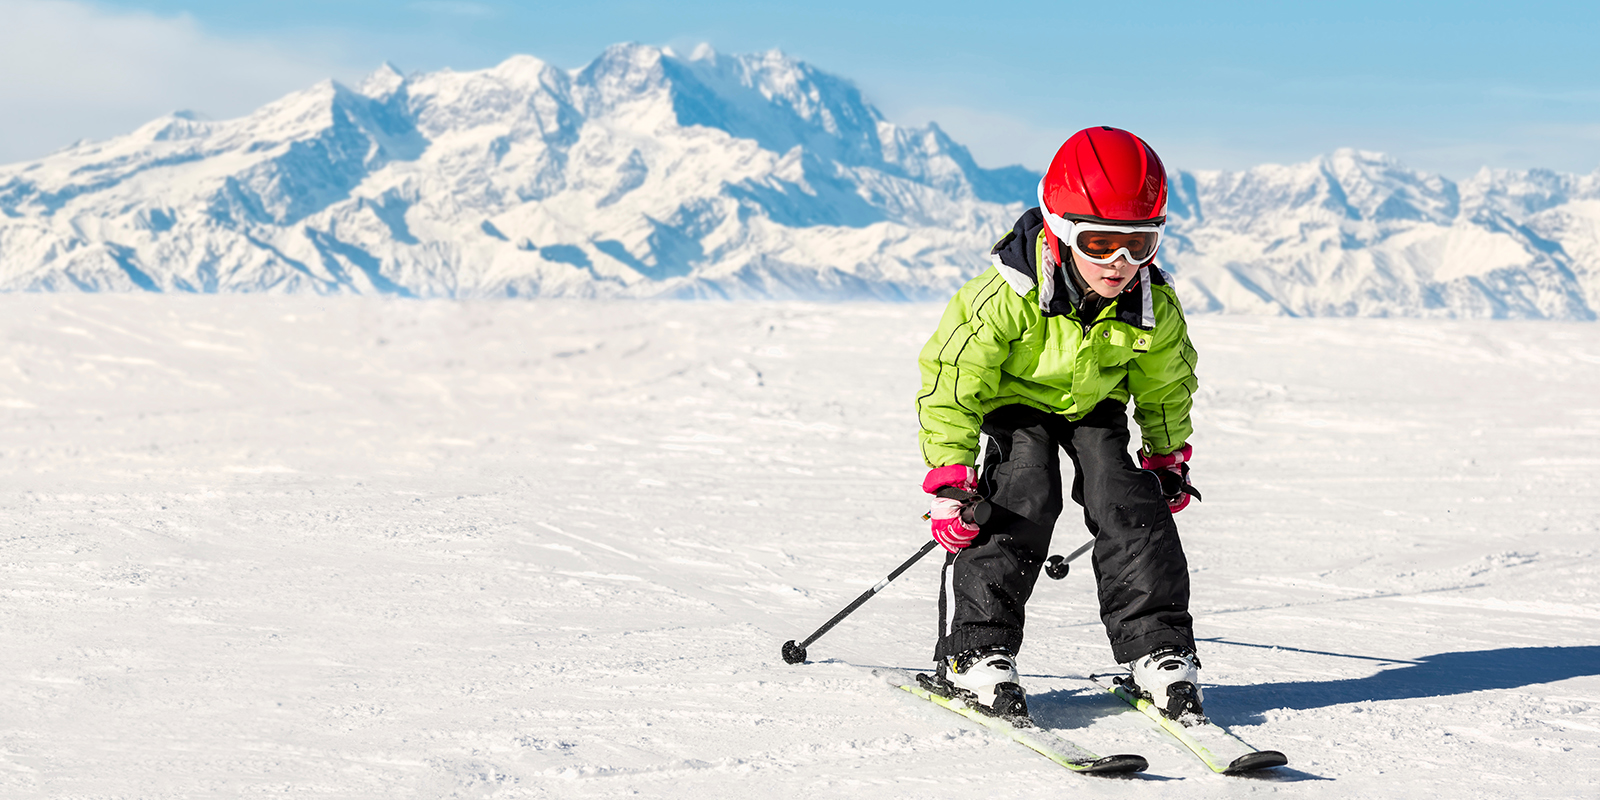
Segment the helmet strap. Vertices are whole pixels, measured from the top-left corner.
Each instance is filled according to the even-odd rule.
[[[1062,268],[1066,272],[1071,283],[1078,291],[1081,297],[1093,293],[1073,258],[1069,246],[1067,254],[1067,258],[1062,261]]]
[[[1089,290],[1088,284],[1076,266],[1070,246],[1061,240],[1046,225],[1045,230],[1047,267],[1052,267],[1064,273],[1067,282],[1081,294]]]

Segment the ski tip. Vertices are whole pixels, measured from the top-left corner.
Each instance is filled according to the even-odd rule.
[[[903,671],[892,669],[876,669],[871,669],[871,674],[882,679],[892,686],[910,691],[918,683],[913,678]]]
[[[1228,774],[1235,774],[1254,771],[1261,769],[1284,766],[1288,763],[1287,757],[1279,751],[1263,750],[1245,754],[1233,760],[1224,772]]]
[[[1148,767],[1148,761],[1142,756],[1130,754],[1103,756],[1077,771],[1092,774],[1119,774],[1145,771]]]

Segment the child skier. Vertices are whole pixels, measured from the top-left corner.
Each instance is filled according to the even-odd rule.
[[[1024,611],[1063,507],[1060,450],[1066,450],[1075,471],[1071,492],[1095,541],[1092,557],[1101,613],[1116,661],[1129,665],[1139,689],[1172,718],[1202,710],[1190,613],[1188,568],[1172,515],[1189,503],[1190,414],[1197,359],[1176,294],[1153,260],[1162,239],[1168,185],[1162,161],[1145,142],[1127,131],[1098,126],[1075,133],[1060,147],[1038,187],[1039,207],[1028,210],[990,251],[992,266],[957,292],[920,356],[922,385],[917,404],[926,493],[951,486],[989,498],[993,515],[980,527],[961,521],[957,499],[932,500],[932,536],[948,551],[942,577],[936,687],[970,696],[997,715],[1027,715],[1015,660],[1023,641]],[[1142,434],[1139,467],[1129,457],[1128,400]]]

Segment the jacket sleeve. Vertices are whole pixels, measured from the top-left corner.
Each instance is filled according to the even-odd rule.
[[[917,403],[921,451],[927,466],[975,465],[978,435],[982,420],[981,401],[997,394],[1001,366],[1010,355],[1012,343],[1020,336],[1019,321],[1010,307],[1017,296],[993,267],[963,287],[948,305],[935,333],[920,351],[919,360],[922,381]]]
[[[1135,404],[1134,418],[1141,430],[1144,449],[1151,454],[1167,454],[1182,448],[1193,433],[1191,418],[1192,398],[1198,384],[1195,370],[1198,356],[1188,336],[1186,321],[1175,295],[1168,291],[1158,291],[1154,300],[1157,306],[1157,333],[1151,349],[1130,362],[1127,377],[1128,388]]]

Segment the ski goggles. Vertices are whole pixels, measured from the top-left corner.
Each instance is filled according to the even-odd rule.
[[[1121,224],[1096,220],[1070,220],[1050,212],[1043,201],[1041,181],[1040,209],[1051,232],[1060,240],[1067,243],[1077,255],[1095,264],[1105,265],[1125,257],[1129,263],[1139,266],[1149,262],[1158,250],[1164,227],[1164,221]]]
[[[1124,256],[1131,265],[1140,266],[1150,261],[1154,256],[1159,246],[1162,230],[1162,225],[1127,226],[1085,221],[1069,222],[1070,232],[1068,237],[1060,237],[1069,242],[1072,250],[1079,256],[1095,264],[1106,265]]]

